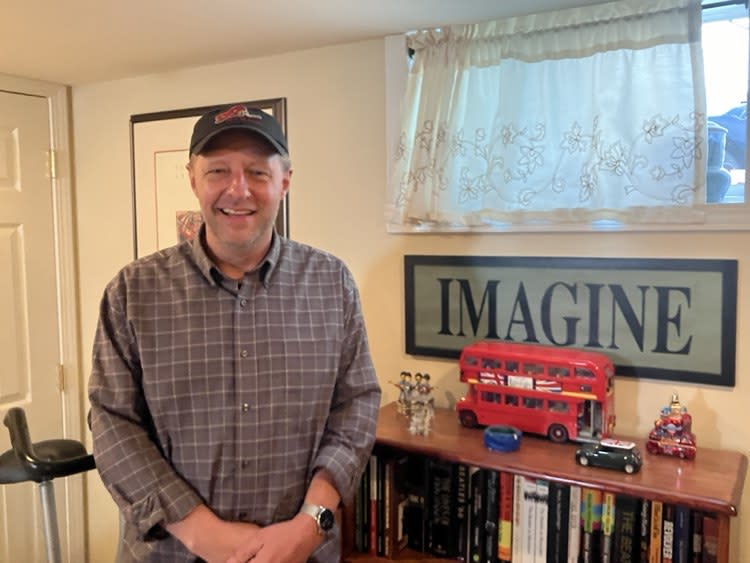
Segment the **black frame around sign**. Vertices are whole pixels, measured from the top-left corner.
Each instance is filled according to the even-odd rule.
[[[545,257],[442,256],[438,255],[406,255],[404,259],[405,303],[405,350],[407,354],[441,358],[458,358],[462,347],[420,344],[424,326],[417,327],[417,310],[420,288],[416,287],[415,274],[419,268],[442,267],[469,268],[511,268],[554,270],[634,271],[677,272],[681,275],[708,273],[717,273],[720,280],[715,290],[721,294],[715,305],[721,308],[719,333],[720,359],[718,369],[714,371],[692,371],[684,369],[668,369],[646,365],[615,361],[617,375],[639,378],[697,383],[731,387],[735,385],[737,286],[737,260],[712,259],[607,258]],[[463,345],[485,338],[480,335],[469,335]],[[434,339],[435,327],[431,327],[430,334]],[[607,349],[596,349],[607,354]]]

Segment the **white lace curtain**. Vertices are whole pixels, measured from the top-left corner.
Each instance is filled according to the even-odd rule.
[[[386,217],[391,231],[500,230],[513,223],[582,222],[608,218],[625,222],[690,220],[695,214],[694,204],[705,202],[705,95],[700,37],[701,13],[700,0],[623,0],[603,4],[468,25],[449,26],[410,34],[406,42],[414,53],[402,109],[401,127],[387,201]]]

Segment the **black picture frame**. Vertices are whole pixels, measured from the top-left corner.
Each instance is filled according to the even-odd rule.
[[[611,356],[616,367],[616,374],[629,377],[686,382],[734,387],[736,374],[737,288],[737,260],[714,259],[521,257],[406,255],[404,259],[405,331],[405,350],[407,354],[441,358],[458,358],[462,347],[477,340],[510,340],[551,345],[567,345],[605,353]],[[569,328],[577,311],[589,319],[575,326],[586,338],[576,337],[572,344],[543,338],[542,322],[534,319],[534,310],[539,317],[548,316],[548,325],[559,328],[567,322]],[[568,302],[558,309],[551,296],[558,290]],[[599,336],[605,321],[611,323],[609,341]],[[618,326],[625,326],[632,334],[617,334]],[[647,322],[657,326],[649,334]],[[597,292],[593,306],[590,292]],[[642,296],[640,303],[628,296]],[[526,324],[534,328],[532,339]],[[677,345],[666,340],[673,335]],[[548,301],[538,298],[546,292]]]

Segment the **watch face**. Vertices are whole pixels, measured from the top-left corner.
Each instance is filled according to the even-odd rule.
[[[324,509],[320,511],[318,516],[318,520],[320,528],[324,531],[328,531],[331,530],[334,524],[334,515],[332,511],[328,509]]]

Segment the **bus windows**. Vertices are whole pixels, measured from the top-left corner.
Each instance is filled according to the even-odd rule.
[[[570,371],[568,367],[560,366],[548,366],[548,375],[556,377],[569,377]]]
[[[507,372],[518,372],[519,368],[519,361],[507,360],[505,363],[505,367]]]
[[[488,369],[499,369],[501,366],[501,362],[498,360],[490,358],[483,358],[482,361],[482,367]]]
[[[590,385],[580,385],[579,388],[580,391],[589,393],[592,392],[592,386]]]
[[[481,395],[481,400],[486,402],[495,403],[500,403],[500,395],[496,393],[490,392],[482,392]]]
[[[586,368],[580,367],[576,367],[575,370],[575,376],[577,377],[581,377],[593,379],[595,378],[595,374],[590,370]]]
[[[528,375],[539,375],[544,373],[544,365],[537,363],[523,363],[523,372]]]
[[[476,357],[472,356],[465,356],[463,359],[463,363],[468,366],[474,366],[478,365],[478,361]]]
[[[518,406],[519,404],[519,400],[518,396],[514,395],[505,395],[504,405],[508,405],[513,406]]]
[[[539,409],[543,409],[543,400],[538,398],[524,397],[523,400],[523,406],[528,408]]]
[[[553,400],[549,400],[549,409],[554,412],[561,413],[568,413],[568,403],[563,401]]]

